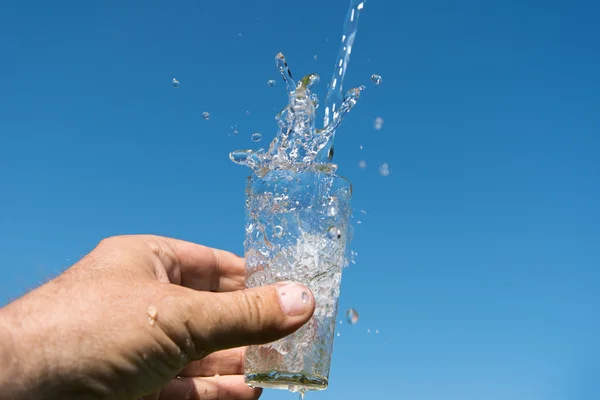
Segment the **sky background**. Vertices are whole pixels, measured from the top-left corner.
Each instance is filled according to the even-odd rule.
[[[600,3],[592,1],[369,0],[363,12],[344,88],[365,84],[367,89],[338,132],[335,153],[340,173],[354,182],[354,209],[365,210],[351,246],[359,255],[345,272],[339,310],[355,307],[361,316],[358,325],[339,324],[328,391],[308,394],[308,399],[505,400],[600,399],[600,206]],[[321,95],[331,76],[348,0],[290,2],[225,0],[217,1],[76,1],[2,0],[0,11],[0,305],[8,302],[73,264],[107,235],[150,232],[243,253],[245,179],[250,171],[229,161],[229,150],[266,146],[276,132],[275,113],[286,105],[285,91],[275,67],[274,56],[283,51],[296,78],[315,71],[321,75]],[[293,399],[293,393],[265,392],[264,399]],[[388,163],[391,174],[385,178],[377,173],[381,163]],[[370,83],[372,73],[382,74],[382,86]],[[372,127],[376,116],[385,119],[382,131]],[[258,130],[264,141],[255,145],[249,136]],[[209,122],[201,118],[203,111],[212,113]],[[275,88],[266,86],[269,79],[277,79]],[[170,84],[173,77],[181,82],[177,89]],[[240,135],[230,135],[235,124]]]

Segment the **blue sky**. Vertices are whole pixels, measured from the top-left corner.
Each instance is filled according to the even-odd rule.
[[[337,134],[336,157],[340,173],[354,182],[354,208],[368,212],[355,227],[353,247],[360,255],[345,273],[339,309],[356,308],[361,316],[357,326],[339,325],[329,389],[308,399],[490,400],[587,399],[598,398],[600,307],[600,160],[600,48],[600,4],[590,1],[369,0],[362,15],[345,86],[367,85],[367,90]],[[344,0],[289,2],[231,0],[159,2],[3,0],[0,21],[0,305],[67,268],[105,236],[126,233],[152,233],[185,239],[242,253],[244,184],[249,171],[228,161],[232,149],[260,147],[249,139],[255,130],[264,133],[263,146],[275,133],[274,114],[286,104],[285,92],[274,65],[274,56],[282,50],[297,78],[313,71],[322,76],[321,89],[330,78],[348,2]],[[294,398],[291,393],[267,392],[264,399]],[[372,73],[382,74],[383,84],[377,88],[369,81]],[[373,130],[373,120],[379,116],[386,120],[382,131]],[[379,176],[378,166],[387,161],[391,176]],[[230,125],[238,125],[239,136],[230,136]],[[179,89],[170,86],[173,77],[182,83]],[[209,122],[200,118],[203,111],[212,113]],[[279,80],[274,89],[266,86],[269,79]]]

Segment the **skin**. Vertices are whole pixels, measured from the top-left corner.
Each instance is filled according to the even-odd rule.
[[[61,275],[0,310],[0,391],[3,399],[120,399],[169,400],[181,399],[250,400],[259,398],[261,391],[247,386],[243,378],[243,346],[271,342],[294,332],[310,319],[314,310],[314,299],[309,289],[297,283],[281,283],[277,285],[245,290],[245,260],[231,253],[169,238],[139,235],[115,237],[103,240],[94,250]]]

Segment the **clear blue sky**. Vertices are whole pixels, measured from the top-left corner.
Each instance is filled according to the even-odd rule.
[[[354,181],[354,207],[369,213],[359,217],[353,247],[360,255],[345,273],[340,310],[355,307],[361,315],[357,326],[340,325],[328,390],[307,399],[505,400],[599,399],[600,219],[600,4],[593,1],[369,0],[363,12],[345,87],[367,84],[368,89],[337,134],[336,157],[341,173]],[[251,132],[261,131],[269,141],[275,133],[274,115],[287,101],[274,65],[274,55],[284,52],[296,77],[312,72],[322,75],[322,89],[330,78],[348,0],[290,2],[229,0],[161,2],[3,0],[0,15],[0,304],[7,302],[68,267],[105,236],[126,233],[152,233],[181,238],[242,253],[245,169],[228,161],[229,150],[259,147],[250,140]],[[264,399],[295,398],[290,393],[268,392]],[[387,161],[392,175],[381,178],[377,166]],[[369,82],[371,73],[382,74],[383,84],[377,88]],[[382,131],[372,129],[377,115],[386,120]],[[229,136],[231,125],[238,125],[239,136]],[[200,118],[203,110],[212,113],[210,122]],[[170,85],[173,76],[182,83],[177,90]],[[275,88],[267,87],[267,79],[279,80]],[[369,164],[364,171],[357,166],[362,158]]]

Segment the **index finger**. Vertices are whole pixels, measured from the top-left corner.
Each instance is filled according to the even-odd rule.
[[[216,249],[177,239],[155,236],[145,236],[146,241],[161,260],[170,282],[193,289],[203,291],[224,292],[244,289],[245,285],[246,267],[245,259],[227,251]]]

